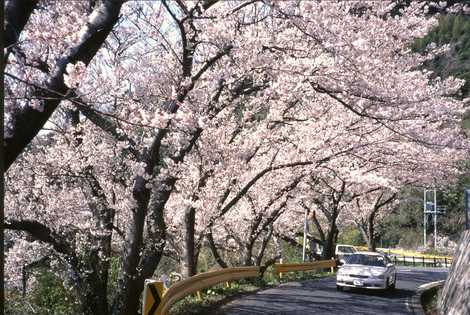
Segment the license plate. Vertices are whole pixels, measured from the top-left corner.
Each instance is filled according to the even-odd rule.
[[[353,283],[355,286],[363,286],[363,281],[359,280],[354,280]]]

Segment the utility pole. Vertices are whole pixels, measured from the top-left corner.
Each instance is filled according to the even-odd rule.
[[[426,236],[427,232],[426,234],[427,216],[427,191],[425,188],[424,192],[423,201],[423,245],[425,248],[427,243]]]
[[[307,208],[305,208],[304,215],[304,229],[303,242],[303,246],[302,261],[305,262],[306,256],[306,245],[308,229],[308,221],[307,223],[308,212]]]
[[[434,233],[434,248],[437,248],[437,214],[443,214],[446,212],[446,208],[442,206],[438,207],[437,202],[437,189],[428,190],[424,189],[424,206],[423,227],[424,231],[423,232],[424,248],[427,244],[427,223],[429,214],[433,215]],[[431,193],[429,200],[432,200],[428,202],[428,193]]]
[[[435,189],[430,190],[424,189],[423,204],[424,202],[423,209],[423,237],[423,244],[425,248],[427,245],[427,223],[429,214],[434,215],[434,247],[436,247],[437,241],[436,235],[437,231],[437,208],[436,201],[437,203],[436,193]]]
[[[434,188],[434,247],[436,250],[437,246],[437,200],[436,191]]]

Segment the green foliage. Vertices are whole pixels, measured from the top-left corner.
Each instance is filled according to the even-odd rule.
[[[385,220],[381,237],[382,245],[386,247],[392,247],[397,246],[414,249],[422,245],[423,239],[423,188],[407,187],[401,191],[400,204],[394,213]],[[464,168],[464,175],[460,176],[456,184],[449,187],[438,189],[437,200],[438,206],[442,206],[447,209],[446,213],[438,216],[438,235],[443,235],[447,236],[454,241],[458,241],[461,233],[464,229],[464,188],[470,188],[470,177]],[[428,235],[432,233],[433,227],[431,219],[429,216]],[[464,166],[467,170],[469,166]]]
[[[394,210],[393,214],[387,217],[382,225],[381,234],[381,246],[388,247],[404,246],[406,248],[415,248],[420,245],[419,242],[422,238],[421,234],[422,228],[422,221],[423,201],[422,197],[423,191],[421,188],[410,187],[406,187],[402,189],[400,196],[400,204],[398,208]]]
[[[341,244],[346,244],[350,245],[361,246],[365,244],[365,242],[359,230],[354,226],[347,226],[349,227],[344,227],[340,232],[338,236],[338,243]]]
[[[441,15],[439,18],[439,24],[437,28],[424,37],[416,40],[412,48],[418,52],[424,52],[430,43],[434,43],[440,46],[449,44],[451,49],[446,55],[438,57],[425,65],[428,69],[435,71],[436,76],[446,77],[450,75],[466,80],[465,85],[460,89],[463,97],[470,95],[470,18],[466,16],[454,15]]]
[[[283,262],[286,263],[298,263],[302,262],[302,249],[290,245],[286,242],[282,241],[281,243],[282,249]]]
[[[323,271],[319,270],[307,271],[293,272],[285,273],[280,280],[281,283],[289,282],[294,281],[301,281],[314,279],[319,278],[321,278],[333,275],[334,274],[330,273],[330,270],[331,269],[327,268]]]
[[[254,292],[261,288],[245,281],[239,281],[237,282],[231,282],[230,287],[226,287],[225,284],[221,284],[212,288],[206,289],[201,292],[201,300],[195,295],[191,295],[186,297],[171,307],[171,315],[196,314],[207,314],[213,312],[215,307],[222,304],[229,297],[233,297]]]
[[[36,276],[36,283],[33,289],[27,293],[24,298],[17,292],[10,292],[7,296],[5,308],[5,314],[15,315],[26,314],[53,315],[60,315],[79,314],[78,306],[73,302],[77,300],[72,291],[65,288],[60,277],[46,269],[41,269]]]
[[[107,290],[108,296],[108,301],[111,302],[115,294],[117,287],[117,282],[120,270],[121,270],[121,265],[119,257],[111,257],[110,260],[110,267],[108,273],[108,286]]]
[[[424,51],[430,43],[435,43],[440,46],[441,45],[448,44],[452,42],[459,43],[460,50],[459,53],[470,48],[470,20],[468,17],[456,15],[441,15],[439,18],[439,25],[432,31],[423,38],[416,40],[413,46],[414,50],[420,52]]]
[[[442,285],[438,286],[436,286],[423,292],[423,293],[421,297],[421,303],[425,312],[425,314],[438,314],[438,305],[439,293],[440,295],[442,289]]]
[[[217,264],[209,248],[205,247],[202,247],[199,254],[197,270],[198,273],[209,271],[211,268]]]
[[[398,247],[406,249],[415,249],[420,246],[422,246],[422,237],[423,237],[420,232],[416,230],[406,229],[402,232],[398,245]]]
[[[467,170],[467,173],[461,176],[455,186],[443,190],[438,196],[438,204],[446,207],[447,211],[445,215],[439,217],[439,231],[448,236],[453,240],[457,242],[464,229],[465,222],[464,203],[464,189],[470,188],[470,177]]]

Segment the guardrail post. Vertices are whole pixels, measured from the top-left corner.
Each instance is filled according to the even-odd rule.
[[[412,259],[413,265],[415,268],[415,257],[413,255]]]
[[[197,299],[198,301],[202,301],[202,296],[201,291],[197,291],[196,294]]]
[[[426,257],[422,256],[422,266],[425,267],[425,258]]]
[[[444,258],[445,262],[445,268],[447,268],[447,257]]]
[[[436,257],[433,257],[434,265],[435,268],[436,266]]]
[[[403,265],[406,266],[406,256],[403,256]]]
[[[394,264],[397,265],[397,256],[394,256]]]
[[[226,281],[228,282],[225,282],[225,286],[226,288],[230,288],[230,282]]]
[[[334,266],[330,267],[330,273],[334,273],[334,267],[332,267]],[[336,259],[332,258],[330,259],[334,260]]]

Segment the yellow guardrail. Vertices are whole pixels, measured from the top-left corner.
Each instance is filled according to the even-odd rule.
[[[393,248],[376,248],[377,251],[383,252],[388,254],[392,254],[401,256],[418,257],[422,257],[432,259],[436,258],[437,259],[445,259],[452,260],[452,256],[444,256],[436,255],[424,254],[419,252]],[[367,251],[368,249],[367,247],[363,246],[355,246],[356,249],[363,251]]]
[[[319,261],[304,263],[298,263],[278,264],[274,264],[274,270],[276,274],[282,275],[282,273],[288,272],[303,271],[307,271],[322,268],[334,268],[336,265],[336,261],[332,259],[333,260],[327,260]]]
[[[202,273],[196,275],[187,279],[177,282],[165,291],[163,287],[163,283],[155,280],[146,280],[144,290],[142,315],[165,315],[173,304],[184,297],[198,291],[215,285],[221,283],[247,278],[258,277],[260,274],[260,267],[255,266],[253,267],[240,267],[230,268]]]

